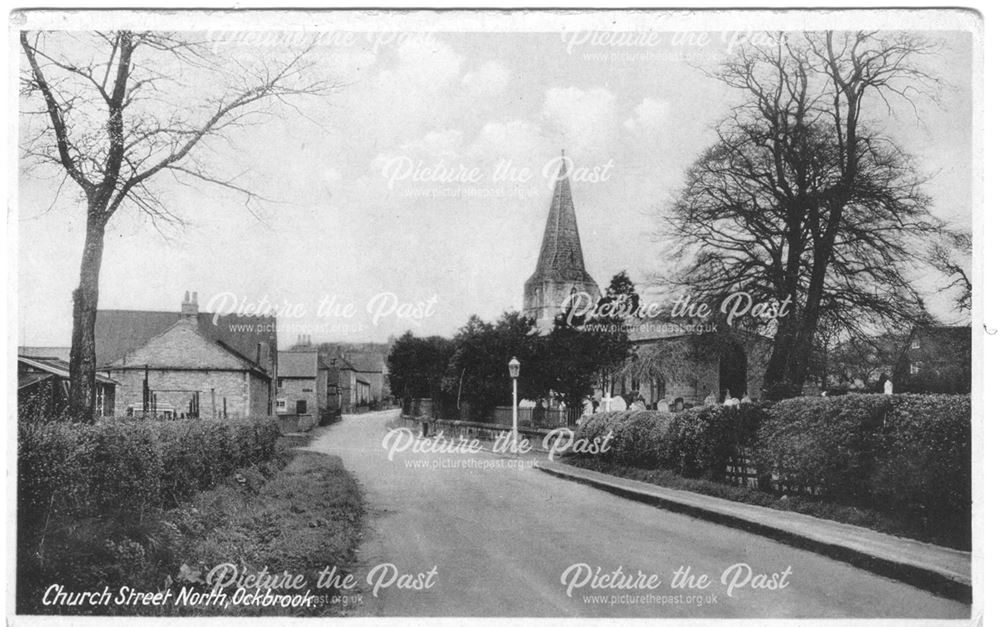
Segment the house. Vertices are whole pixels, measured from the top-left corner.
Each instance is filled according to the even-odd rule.
[[[321,359],[317,349],[308,347],[278,352],[277,394],[275,404],[275,412],[284,429],[302,431],[310,429],[326,419],[331,411],[340,408],[328,405],[329,368]]]
[[[367,384],[368,389],[365,393],[359,392],[359,403],[374,402],[380,404],[388,400],[390,393],[388,381],[388,369],[385,357],[381,352],[357,351],[344,353],[345,358],[355,368],[362,386]]]
[[[367,409],[372,399],[371,383],[344,354],[331,355],[327,360],[327,365],[329,372],[328,402],[333,406],[339,407],[341,412],[347,414]]]
[[[970,326],[917,325],[911,331],[901,352],[892,376],[894,392],[935,393],[971,393],[972,334]]]
[[[95,335],[99,369],[119,382],[118,403],[128,413],[140,412],[204,418],[255,417],[272,415],[273,375],[277,370],[276,324],[273,316],[216,316],[198,311],[197,293],[186,293],[180,312],[98,311]]]
[[[17,359],[18,367],[18,413],[21,418],[54,417],[66,411],[69,401],[69,365],[68,361],[53,357],[38,357],[19,354]],[[96,415],[101,416],[113,416],[115,411],[116,389],[116,381],[106,375],[99,373],[96,377]]]

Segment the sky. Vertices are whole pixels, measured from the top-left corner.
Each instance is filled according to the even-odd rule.
[[[524,282],[534,270],[561,150],[571,162],[571,183],[587,269],[602,287],[622,269],[641,285],[654,274],[666,272],[659,217],[682,185],[685,171],[713,139],[712,128],[740,96],[707,75],[728,56],[731,43],[723,33],[682,34],[663,32],[619,47],[560,33],[440,33],[324,34],[312,57],[317,65],[311,71],[339,85],[329,93],[273,108],[264,120],[207,147],[201,159],[221,172],[241,173],[240,181],[270,200],[248,211],[241,196],[206,184],[182,185],[166,177],[155,184],[164,204],[185,219],[187,226],[156,225],[132,208],[124,208],[109,222],[101,279],[100,308],[179,311],[185,290],[198,291],[201,310],[254,312],[261,304],[279,307],[279,345],[286,346],[304,333],[314,341],[381,341],[410,329],[419,335],[451,335],[473,314],[489,319],[521,306]],[[59,178],[38,169],[20,172],[18,207],[18,344],[68,346],[71,327],[71,293],[78,278],[84,218],[80,195],[68,184],[53,204]],[[971,119],[971,38],[965,34],[934,33],[941,53],[923,60],[927,71],[945,80],[938,102],[917,101],[917,111],[899,105],[876,121],[917,159],[937,215],[959,229],[971,227],[972,124]],[[261,33],[211,33],[222,61],[266,58],[280,53]],[[914,279],[927,294],[932,312],[949,320],[951,302],[937,291],[946,282],[924,275]],[[205,79],[200,77],[177,89],[195,100]]]

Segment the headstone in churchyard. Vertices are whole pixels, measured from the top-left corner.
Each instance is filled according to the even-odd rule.
[[[590,399],[586,399],[582,404],[582,416],[591,416],[594,412],[594,406]]]
[[[658,401],[656,407],[657,411],[666,412],[672,411],[671,410],[672,403],[666,399],[662,399]]]
[[[628,409],[631,411],[636,411],[645,410],[646,408],[645,404],[637,400],[630,405]]]
[[[614,396],[607,405],[609,412],[613,412],[624,411],[627,409],[628,405],[622,396]]]
[[[890,378],[885,381],[884,388],[884,393],[887,395],[892,395],[893,393],[893,384]]]
[[[751,398],[747,392],[741,400],[741,404],[752,403]]]
[[[704,402],[705,405],[716,405],[717,403],[716,397],[714,393],[714,392],[708,394],[705,399]]]

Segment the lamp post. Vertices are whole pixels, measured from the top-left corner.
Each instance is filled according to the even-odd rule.
[[[517,380],[519,375],[520,363],[514,356],[508,364],[509,372],[513,385],[512,425],[512,434],[515,447],[519,446],[518,427],[518,410],[517,387]],[[518,451],[516,447],[514,452]]]

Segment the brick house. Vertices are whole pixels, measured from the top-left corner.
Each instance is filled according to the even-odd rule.
[[[277,394],[275,404],[275,411],[284,428],[291,430],[307,430],[320,423],[329,411],[328,398],[328,379],[329,369],[321,360],[316,348],[304,348],[278,352]]]
[[[158,413],[206,418],[271,416],[273,392],[273,375],[276,370],[276,327],[274,317],[215,317],[208,313],[199,313],[196,292],[192,295],[186,294],[180,312],[98,311],[95,333],[99,369],[119,382],[118,413],[132,413],[154,410]]]

